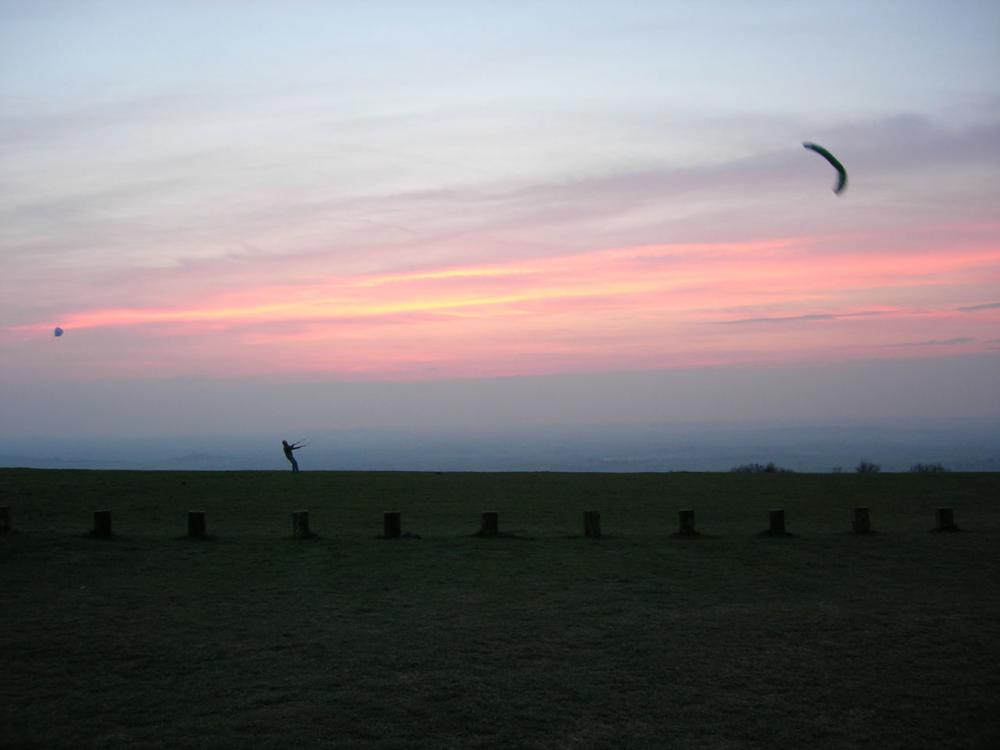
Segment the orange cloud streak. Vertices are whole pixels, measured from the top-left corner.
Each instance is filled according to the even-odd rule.
[[[836,252],[818,248],[818,238],[795,238],[769,242],[639,246],[516,261],[377,274],[328,277],[310,284],[264,285],[172,308],[112,307],[66,314],[59,322],[67,331],[144,329],[147,333],[181,342],[212,334],[214,354],[199,350],[190,356],[244,371],[273,371],[283,361],[303,371],[410,373],[426,367],[445,373],[511,374],[594,366],[623,368],[816,355],[836,349],[892,351],[893,341],[973,338],[949,328],[956,314],[944,306],[916,305],[920,290],[977,288],[1000,281],[1000,249],[989,247],[883,253],[859,250]],[[767,318],[783,319],[776,325],[718,325]],[[47,330],[51,323],[38,323],[19,330]],[[979,312],[977,325],[997,314]],[[919,330],[933,328],[935,336],[918,335]],[[970,300],[956,297],[951,310]],[[236,336],[218,336],[221,329]]]

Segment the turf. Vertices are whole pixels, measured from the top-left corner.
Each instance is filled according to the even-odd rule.
[[[885,475],[284,473],[187,473],[0,470],[0,505],[10,505],[14,532],[0,537],[0,747],[332,747],[966,748],[1000,745],[1000,474]],[[401,510],[404,530],[420,538],[380,540],[382,510]],[[114,538],[88,538],[93,509],[113,509]],[[770,507],[785,507],[790,537],[761,537]],[[185,539],[188,509],[207,510],[210,540]],[[954,506],[959,533],[931,533],[935,506]],[[700,538],[675,538],[678,508],[694,507]],[[875,534],[850,535],[851,507],[870,506]],[[314,539],[291,539],[291,511],[310,509]],[[482,510],[498,510],[502,538],[476,538]],[[582,538],[582,511],[601,510],[603,539]]]

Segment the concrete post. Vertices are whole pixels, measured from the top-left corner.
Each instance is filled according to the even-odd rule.
[[[498,523],[498,513],[495,511],[486,511],[481,513],[481,527],[479,532],[479,536],[488,537],[493,537],[497,536],[499,532]]]
[[[300,539],[307,538],[311,536],[309,521],[309,511],[305,510],[301,510],[292,512],[292,529],[293,537]]]
[[[191,538],[205,538],[207,530],[206,514],[205,511],[188,511],[188,533]]]
[[[785,518],[784,510],[779,508],[777,509],[771,509],[769,512],[769,526],[768,533],[774,535],[781,535],[786,533]]]
[[[854,510],[854,516],[852,526],[853,533],[858,534],[870,533],[871,529],[869,507],[856,507]]]
[[[400,538],[402,533],[401,528],[401,511],[384,511],[384,537],[388,539],[396,538]]]
[[[97,537],[108,537],[112,536],[111,510],[100,510],[93,513],[94,523],[93,535]]]
[[[936,520],[937,524],[936,531],[957,531],[958,528],[954,520],[954,510],[950,507],[940,507],[936,509]]]
[[[681,509],[679,512],[679,526],[678,535],[683,536],[698,536],[695,526],[694,509]]]

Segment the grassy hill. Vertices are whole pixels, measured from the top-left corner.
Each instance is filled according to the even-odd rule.
[[[0,470],[0,505],[10,506],[15,532],[0,537],[0,747],[426,747],[879,747],[992,747],[1000,741],[1000,474],[884,475],[284,473],[114,472]],[[404,529],[420,539],[380,540],[383,510],[401,510]],[[760,537],[770,507],[785,507],[791,538]],[[88,538],[92,510],[112,508],[115,538]],[[210,541],[185,539],[187,510],[206,510]],[[683,507],[694,508],[701,539],[671,539]],[[954,506],[960,534],[931,533],[936,506]],[[308,508],[316,539],[291,539],[291,511]],[[875,534],[850,535],[851,507],[870,506]],[[482,510],[498,510],[503,538],[475,538]],[[582,539],[582,511],[600,510],[605,539]]]

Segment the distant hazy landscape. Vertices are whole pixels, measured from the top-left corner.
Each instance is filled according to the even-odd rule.
[[[0,439],[0,467],[177,470],[230,470],[287,469],[280,447],[281,438],[310,441],[299,455],[303,470],[452,471],[590,471],[613,472],[670,471],[725,471],[740,464],[773,462],[784,468],[802,472],[852,471],[862,459],[874,462],[887,472],[907,471],[915,463],[939,463],[951,471],[1000,471],[1000,425],[987,421],[967,425],[941,422],[904,425],[749,426],[733,425],[641,425],[490,430],[334,430],[301,434],[136,438],[44,438]]]

